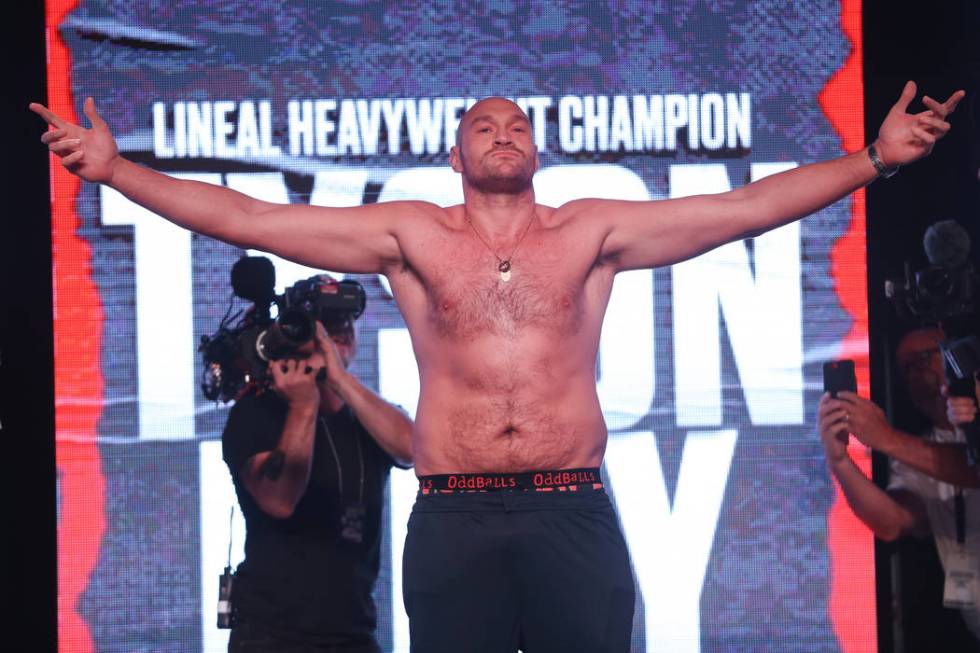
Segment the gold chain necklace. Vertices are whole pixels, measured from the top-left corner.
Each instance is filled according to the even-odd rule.
[[[476,228],[468,214],[464,214],[465,220],[479,240],[483,243],[486,248],[496,259],[498,263],[498,269],[500,280],[507,283],[511,277],[511,262],[518,249],[528,234],[531,226],[535,220],[536,214],[532,216],[522,235],[508,257],[501,258]]]

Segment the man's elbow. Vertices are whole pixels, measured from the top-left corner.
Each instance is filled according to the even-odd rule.
[[[398,450],[394,453],[393,457],[399,466],[407,469],[414,466],[414,457],[412,439],[414,424],[406,415],[404,422],[399,429],[398,446]]]
[[[886,543],[892,543],[901,538],[903,534],[900,528],[890,525],[874,529],[876,537]]]
[[[397,464],[401,467],[407,469],[414,466],[414,456],[410,441],[404,446],[393,456]]]
[[[284,500],[267,500],[259,502],[259,506],[264,513],[273,518],[282,520],[290,518],[294,514],[296,506],[294,503]]]
[[[879,518],[874,524],[870,524],[875,535],[878,539],[888,543],[893,543],[901,538],[916,532],[917,525],[915,519],[910,515],[899,515],[883,519]]]
[[[906,534],[906,529],[901,522],[901,517],[884,510],[851,505],[852,509],[855,515],[873,534],[879,540],[890,543],[897,540]]]

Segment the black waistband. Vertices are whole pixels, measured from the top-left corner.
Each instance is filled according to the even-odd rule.
[[[419,490],[421,494],[440,493],[510,491],[562,491],[599,490],[603,487],[599,468],[580,468],[574,469],[530,471],[515,473],[463,473],[423,476],[419,477]]]

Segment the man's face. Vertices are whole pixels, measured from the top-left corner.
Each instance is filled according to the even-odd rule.
[[[344,368],[347,369],[352,361],[356,353],[356,338],[353,329],[349,330],[337,331],[328,331],[328,336],[333,343]]]
[[[327,331],[340,363],[346,370],[356,354],[356,337],[352,328],[348,330]],[[328,362],[323,351],[321,351],[314,339],[298,347],[288,358],[292,360],[301,361],[316,371],[328,368]],[[326,383],[321,383],[318,386],[322,402],[328,402],[331,393]]]
[[[538,169],[537,149],[533,141],[531,126],[525,113],[514,103],[502,98],[490,98],[478,102],[463,116],[458,130],[457,143],[451,150],[450,161],[454,170],[462,174],[470,185],[481,191],[491,193],[517,193],[529,189],[534,172]]]
[[[331,330],[326,333],[334,345],[341,363],[345,369],[348,368],[356,353],[356,339],[353,330]],[[289,358],[306,361],[311,366],[318,369],[326,365],[323,354],[317,346],[314,339],[299,346]]]
[[[941,394],[941,387],[946,383],[942,356],[938,345],[943,338],[942,332],[935,329],[923,329],[909,333],[901,340],[896,353],[897,364],[913,404],[917,410],[935,423],[942,424],[946,422],[946,400]]]

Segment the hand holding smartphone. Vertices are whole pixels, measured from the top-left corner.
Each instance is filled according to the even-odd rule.
[[[829,392],[831,397],[836,398],[838,392],[842,391],[857,392],[857,386],[854,361],[849,359],[835,361],[828,361],[823,364],[823,373],[824,391]]]

